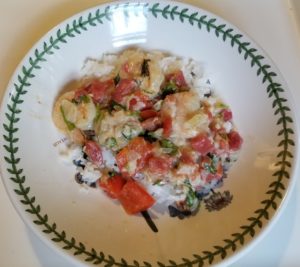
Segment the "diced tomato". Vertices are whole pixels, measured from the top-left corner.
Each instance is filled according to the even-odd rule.
[[[219,149],[226,151],[228,150],[228,141],[222,138],[220,138],[218,144],[219,142]]]
[[[149,131],[153,131],[159,128],[162,124],[161,118],[159,117],[151,117],[153,118],[149,118],[145,120],[141,123],[142,128]]]
[[[174,160],[175,159],[171,157],[166,155],[162,155],[164,156],[151,156],[148,161],[148,165],[147,166],[149,171],[155,174],[160,174],[158,175],[165,174],[172,168],[172,167]]]
[[[132,79],[121,79],[119,83],[117,85],[115,91],[114,91],[112,96],[113,100],[117,102],[117,103],[121,103],[124,97],[132,93],[137,87],[137,86],[136,82]]]
[[[116,162],[120,171],[123,175],[127,177],[130,176],[128,172],[128,170],[126,170],[126,165],[132,160],[136,160],[136,158],[134,158],[135,154],[133,152],[135,151],[131,151],[126,145],[116,156]]]
[[[225,122],[231,120],[232,118],[232,113],[230,109],[225,109],[222,111],[222,115]]]
[[[150,156],[152,152],[152,145],[144,140],[142,137],[137,137],[133,139],[132,139],[127,146],[122,149],[116,156],[116,161],[119,168],[121,172],[124,177],[128,177],[133,176],[133,175],[144,167],[147,160]],[[133,170],[127,167],[134,163],[132,162],[136,163]]]
[[[150,208],[155,202],[155,200],[143,187],[133,180],[129,180],[123,187],[121,192],[119,196],[119,200],[125,210],[128,214],[135,214],[146,210]]]
[[[89,140],[85,142],[85,145],[84,150],[87,155],[92,162],[93,163],[98,166],[101,166],[103,162],[103,158],[100,146],[95,141]]]
[[[151,99],[140,90],[136,90],[132,95],[132,97],[130,101],[129,102],[129,107],[127,107],[131,110],[137,111],[149,108],[151,108],[153,104],[152,105]]]
[[[82,88],[81,88],[75,92],[75,99],[77,99],[84,95],[90,94],[92,97],[94,102],[107,104],[110,101],[112,92],[114,89],[114,83],[112,79],[111,79],[104,81],[99,81],[98,79],[94,79],[91,83],[86,86]]]
[[[131,100],[130,98],[129,105],[129,109],[131,110],[135,110],[135,106],[137,106],[138,102],[136,98],[132,98]]]
[[[212,152],[214,148],[213,144],[209,138],[208,138],[207,134],[203,133],[202,133],[198,135],[190,140],[190,141],[192,148],[200,153],[202,154],[200,155],[205,155],[210,152]]]
[[[156,110],[152,109],[144,109],[146,110],[142,110],[140,113],[140,117],[144,120],[149,118],[156,117],[158,116],[158,112]]]
[[[164,115],[163,120],[163,136],[167,138],[171,135],[172,129],[172,120],[171,116],[168,115]]]
[[[167,81],[175,83],[179,88],[186,87],[187,85],[187,84],[184,77],[183,72],[180,70],[176,71],[176,72],[166,75],[166,79]]]
[[[141,155],[143,157],[148,155],[148,154],[152,152],[152,145],[146,141],[141,137],[137,137],[133,139],[132,139],[128,145],[128,148],[135,151]]]
[[[123,187],[127,181],[127,180],[120,175],[115,175],[111,177],[102,177],[99,181],[99,185],[110,197],[115,199],[119,197],[120,194]]]
[[[105,104],[109,102],[111,98],[112,91],[114,90],[114,83],[112,79],[111,79],[104,81],[94,80],[91,85],[90,90],[90,92],[94,101],[100,103],[105,103]]]
[[[194,164],[195,162],[195,161],[192,155],[192,151],[191,151],[187,148],[183,148],[182,150],[181,148],[181,153],[180,162],[181,162],[185,164]]]
[[[229,144],[229,148],[234,151],[236,151],[240,149],[243,142],[243,140],[241,136],[240,136],[238,132],[234,131],[232,131],[228,134]]]

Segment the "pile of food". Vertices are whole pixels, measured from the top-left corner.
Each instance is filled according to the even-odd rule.
[[[193,60],[174,57],[157,51],[148,52],[137,49],[128,49],[119,54],[105,54],[100,61],[88,60],[83,67],[85,74],[78,88],[63,94],[56,101],[53,112],[53,119],[56,126],[67,135],[71,142],[75,144],[76,155],[73,161],[77,167],[76,182],[100,188],[106,192],[108,196],[119,201],[127,213],[134,214],[144,211],[157,204],[167,206],[171,216],[187,216],[196,212],[201,201],[221,184],[233,162],[237,160],[237,154],[241,147],[242,140],[232,121],[232,113],[229,107],[217,97],[208,81],[204,80],[201,66]]]

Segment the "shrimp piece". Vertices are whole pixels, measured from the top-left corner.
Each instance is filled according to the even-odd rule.
[[[81,131],[88,130],[93,126],[93,122],[96,115],[96,108],[91,98],[89,98],[87,102],[82,101],[81,103],[77,104],[72,102],[75,96],[75,91],[72,91],[65,93],[59,97],[54,106],[52,114],[53,121],[57,128],[69,137],[69,139],[78,144],[84,144],[84,136]]]
[[[161,111],[162,117],[167,116],[171,117],[172,121],[172,130],[170,138],[175,144],[180,145],[186,145],[186,139],[194,137],[200,132],[207,131],[209,123],[209,119],[207,115],[201,108],[200,100],[198,96],[195,92],[189,91],[187,92],[182,92],[170,95],[166,97],[162,105]]]
[[[62,102],[66,100],[70,101],[74,98],[75,94],[75,91],[70,91],[61,95],[57,100],[54,105],[53,111],[52,114],[52,118],[55,125],[59,130],[66,134],[68,133],[68,128],[62,116],[61,112],[61,108]]]

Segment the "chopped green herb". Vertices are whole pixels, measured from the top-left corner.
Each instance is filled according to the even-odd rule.
[[[112,170],[108,171],[109,178],[110,177],[112,177],[116,175],[118,173],[114,170]]]
[[[113,137],[111,137],[107,139],[105,143],[105,144],[108,148],[112,148],[116,146],[117,144],[117,142],[115,138]]]
[[[214,154],[210,154],[209,156],[211,160],[210,159],[210,163],[205,163],[204,165],[204,169],[210,173],[215,174],[217,172],[217,168],[219,161],[219,157]]]
[[[73,103],[77,105],[78,104],[80,103],[74,98],[70,101]]]
[[[162,91],[161,94],[161,98],[163,99],[168,95],[176,93],[178,90],[178,88],[175,83],[171,82],[167,83],[161,90]]]
[[[153,184],[154,185],[156,185],[160,186],[164,185],[164,181],[160,179],[156,180]]]
[[[188,189],[188,191],[186,197],[186,203],[189,208],[191,208],[195,206],[195,204],[198,204],[198,199],[196,195],[196,193],[197,192],[193,191],[192,186],[189,180],[187,178],[184,182],[184,183]]]
[[[148,77],[150,76],[149,65],[150,59],[144,59],[142,63],[141,70],[141,76]]]
[[[114,109],[115,111],[123,109],[124,111],[126,108],[124,106],[118,103],[113,100],[112,100],[109,105],[108,108],[109,112],[112,112]]]
[[[82,95],[80,98],[80,102],[89,103],[90,101],[90,97],[87,95]]]
[[[71,102],[77,105],[83,102],[84,103],[89,103],[91,100],[89,96],[87,95],[81,95],[81,96],[75,99],[75,98],[71,100]]]
[[[195,193],[192,189],[189,189],[186,199],[186,202],[189,207],[193,207],[196,199],[197,200],[198,200]]]
[[[162,139],[161,141],[160,139],[160,144],[163,149],[164,152],[168,154],[173,156],[174,155],[178,152],[178,147],[173,143],[171,141],[167,139]]]
[[[140,118],[140,111],[130,111],[130,115],[138,118],[139,120]]]
[[[72,131],[75,127],[76,128],[75,124],[69,121],[68,121],[66,117],[62,106],[61,105],[60,110],[64,121],[67,126],[68,130]]]
[[[157,142],[157,138],[154,133],[155,132],[144,131],[146,132],[141,133],[139,136],[143,137],[145,140],[151,143],[155,142],[156,140]]]
[[[130,121],[123,125],[121,132],[122,135],[125,139],[130,140],[135,137],[139,135],[140,134],[142,130],[141,126],[137,122],[131,121]]]
[[[211,164],[207,163],[204,164],[204,169],[210,173],[213,174],[215,174],[217,171],[215,167],[211,162]]]
[[[120,81],[120,77],[119,73],[114,77],[113,81],[114,79],[114,84],[117,85]]]
[[[218,102],[215,104],[215,108],[220,109],[225,109],[229,108],[227,105],[222,102]]]
[[[97,104],[96,107],[96,114],[94,119],[94,123],[97,123],[101,121],[104,117],[104,112],[105,111],[101,110],[101,108],[100,104]]]

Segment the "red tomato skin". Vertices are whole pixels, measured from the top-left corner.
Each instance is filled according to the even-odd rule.
[[[112,95],[112,99],[118,103],[121,103],[124,97],[130,94],[135,90],[137,86],[136,82],[132,79],[121,79],[119,83],[117,85]]]
[[[94,101],[98,103],[107,103],[110,101],[112,92],[114,89],[114,83],[112,79],[108,80],[103,82],[96,80],[93,81],[91,86],[90,88],[90,92]]]
[[[129,180],[123,187],[118,199],[126,212],[129,214],[135,214],[146,210],[150,208],[155,202],[155,200],[143,187],[133,180]]]
[[[202,133],[198,135],[190,140],[191,145],[194,150],[198,152],[202,155],[205,155],[214,150],[214,148],[213,144],[205,133]]]
[[[160,117],[151,117],[147,119],[142,122],[141,125],[143,128],[144,129],[149,131],[153,131],[157,129],[162,125],[162,121],[161,121]]]
[[[111,79],[104,81],[100,81],[97,79],[95,79],[91,81],[91,83],[84,87],[79,89],[75,92],[75,99],[77,99],[84,95],[88,95],[89,94],[91,95],[94,102],[98,103],[102,103],[106,104],[110,101],[112,92],[114,89],[114,83],[112,79]]]
[[[159,114],[156,110],[152,109],[144,109],[146,110],[142,110],[140,113],[140,115],[141,119],[145,120],[153,117],[157,117]]]
[[[95,141],[89,140],[85,142],[85,146],[84,150],[87,155],[92,162],[93,163],[98,166],[101,166],[103,162],[103,158],[100,146]]]
[[[135,110],[135,106],[139,103],[138,102],[136,98],[132,98],[129,102],[129,110],[133,110],[131,111]]]
[[[171,116],[167,115],[166,114],[163,118],[163,135],[166,139],[167,138],[171,135],[172,129],[172,120]]]
[[[225,109],[222,111],[222,115],[225,122],[228,121],[232,120],[232,113],[230,109]]]
[[[234,151],[236,151],[240,149],[243,142],[243,140],[241,136],[240,136],[238,132],[234,131],[231,131],[228,135],[229,148]]]
[[[161,157],[155,156],[151,156],[148,161],[147,166],[149,171],[156,174],[161,175],[166,174],[172,167],[174,160],[172,157],[166,156],[159,156]]]
[[[99,185],[111,198],[116,199],[118,198],[124,185],[126,184],[127,180],[120,175],[115,175],[106,179],[101,178],[99,181]]]
[[[166,76],[166,80],[174,83],[180,88],[185,87],[187,87],[187,84],[184,77],[183,73],[180,69],[179,71],[177,71],[173,73],[171,73]]]

